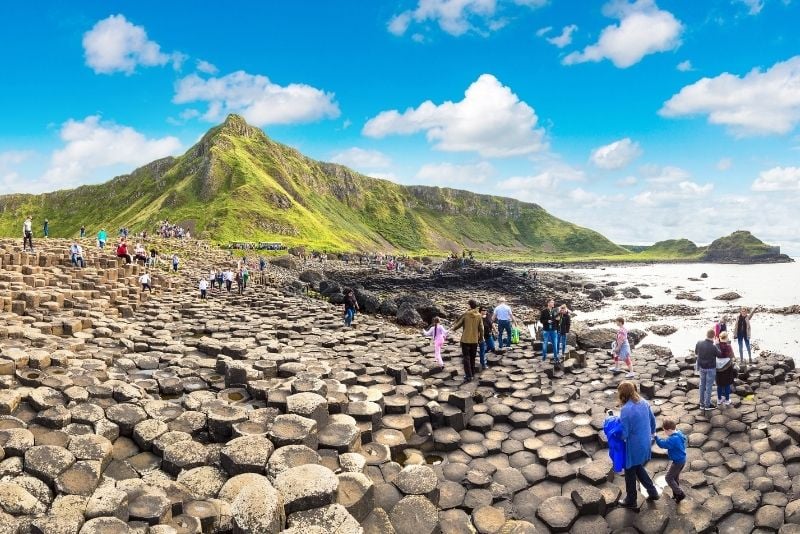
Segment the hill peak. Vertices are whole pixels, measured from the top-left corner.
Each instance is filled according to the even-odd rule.
[[[229,114],[219,128],[219,132],[222,132],[244,137],[250,137],[265,136],[264,132],[259,128],[249,125],[241,115],[235,114]]]

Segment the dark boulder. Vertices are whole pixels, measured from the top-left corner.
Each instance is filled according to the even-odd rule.
[[[380,307],[380,299],[371,292],[361,289],[355,291],[355,295],[360,309],[363,313],[373,314],[377,313]]]
[[[396,316],[398,324],[409,326],[418,326],[423,324],[423,319],[414,307],[410,303],[406,302],[399,305]]]

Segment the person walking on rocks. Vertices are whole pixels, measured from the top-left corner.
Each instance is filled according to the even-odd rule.
[[[705,340],[700,341],[696,344],[695,353],[697,357],[697,365],[700,375],[700,398],[699,402],[701,411],[706,411],[712,409],[711,402],[712,389],[714,384],[717,370],[717,360],[721,355],[721,351],[713,342],[715,334],[714,328],[707,331]]]
[[[213,290],[215,286],[216,278],[217,280],[217,275],[216,271],[213,269],[209,271],[208,280],[209,285],[210,283],[210,288]],[[220,288],[221,290],[221,285]]]
[[[226,290],[229,294],[231,292],[232,286],[235,276],[232,270],[230,268],[225,272],[224,277],[224,278],[226,289]]]
[[[103,249],[104,249],[105,245],[107,241],[107,234],[106,229],[102,228],[98,231],[97,236],[97,240],[98,248]]]
[[[475,373],[475,358],[477,354],[478,345],[484,336],[483,320],[478,309],[478,304],[473,298],[468,301],[469,310],[460,317],[452,327],[452,332],[462,328],[464,329],[461,337],[461,344],[463,364],[465,376],[465,382],[473,381]]]
[[[489,351],[496,352],[493,332],[494,324],[488,311],[485,307],[480,307],[479,310],[483,321],[484,335],[479,347],[479,359],[481,367],[484,370],[488,368],[488,361],[486,355]]]
[[[547,360],[548,345],[552,345],[553,349],[553,361],[555,365],[559,362],[557,349],[558,337],[557,327],[558,321],[558,314],[555,308],[555,302],[552,298],[548,300],[547,307],[542,310],[540,316],[539,321],[542,325],[542,362]]]
[[[139,279],[139,281],[142,286],[142,291],[148,290],[152,294],[151,279],[149,272],[144,272]]]
[[[716,371],[717,398],[718,396],[717,406],[730,405],[730,399],[731,389],[736,377],[735,359],[728,332],[724,331],[720,334],[718,347],[721,352],[717,359]]]
[[[29,215],[25,220],[23,224],[23,252],[29,247],[31,253],[35,252],[32,239],[32,217]]]
[[[149,260],[149,265],[151,268],[157,266],[159,262],[159,255],[157,249],[154,247],[152,247],[149,252],[150,255]]]
[[[625,320],[621,317],[617,317],[616,322],[618,330],[615,340],[612,345],[612,354],[614,362],[611,367],[612,372],[619,372],[619,362],[622,361],[626,364],[628,371],[626,377],[631,378],[636,375],[632,370],[632,354],[628,338],[627,331],[624,326]]]
[[[492,322],[497,322],[498,326],[498,348],[503,348],[504,344],[503,332],[507,332],[506,346],[511,347],[512,327],[512,322],[514,322],[514,317],[511,309],[506,302],[505,297],[500,297],[498,306],[494,310],[492,317]]]
[[[243,294],[243,285],[244,283],[243,278],[243,274],[241,269],[238,269],[235,276],[235,282],[236,280],[238,294],[241,295]]]
[[[740,362],[744,364],[743,355],[743,343],[746,347],[749,361],[752,364],[751,343],[750,345],[751,333],[751,328],[750,321],[758,309],[756,306],[751,312],[746,307],[742,307],[739,315],[737,318],[736,328],[734,338],[738,340],[738,345],[740,356]]]
[[[216,274],[216,279],[217,285],[220,291],[222,290],[225,279],[225,273],[222,271],[217,271]]]
[[[45,219],[43,225],[43,234],[45,238],[48,238],[49,236],[49,220],[47,219]]]
[[[203,279],[201,279],[199,283],[200,298],[204,300],[207,298],[207,294],[208,284],[207,280]]]
[[[559,307],[558,318],[558,324],[557,328],[558,336],[558,342],[557,353],[560,353],[562,361],[565,357],[565,353],[567,341],[567,337],[570,331],[571,323],[570,311],[565,303]]]
[[[172,262],[173,272],[177,272],[178,270],[179,262],[179,258],[177,254],[173,254],[172,258]]]
[[[246,289],[249,279],[250,276],[249,271],[246,265],[245,266],[242,270],[242,275],[243,289]]]
[[[344,295],[344,323],[345,327],[351,327],[355,316],[359,308],[357,300],[352,289],[346,288]]]
[[[654,501],[660,499],[657,490],[644,466],[651,458],[651,451],[652,437],[656,430],[656,423],[654,415],[647,401],[641,398],[634,383],[629,381],[622,381],[618,387],[618,402],[621,407],[620,418],[623,428],[623,438],[625,442],[625,471],[626,497],[618,503],[622,506],[628,508],[637,508],[637,480],[644,486],[648,493],[648,501]]]
[[[81,239],[85,238],[85,236],[86,230],[84,225],[81,225],[80,230],[80,237]]]
[[[444,367],[444,363],[441,356],[441,350],[447,338],[448,332],[442,325],[441,327],[439,316],[433,318],[432,325],[428,330],[424,331],[424,336],[432,338],[434,349],[434,354],[435,360],[439,367],[443,369]]]
[[[686,457],[687,438],[680,430],[676,430],[676,423],[673,419],[665,418],[661,424],[667,438],[661,438],[655,434],[656,445],[666,450],[671,463],[664,479],[672,490],[675,502],[679,503],[685,498],[685,494],[680,487],[679,476],[685,465]]]

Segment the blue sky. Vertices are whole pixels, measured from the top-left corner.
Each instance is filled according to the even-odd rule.
[[[319,159],[338,161],[365,173],[403,183],[425,183],[509,196],[538,203],[561,218],[597,229],[618,242],[636,244],[683,236],[701,243],[743,228],[800,256],[795,210],[800,196],[800,43],[795,22],[800,19],[799,0],[610,1],[546,0],[411,0],[396,2],[230,2],[191,10],[176,2],[39,2],[33,8],[20,3],[3,5],[0,32],[5,53],[0,60],[5,83],[0,84],[0,179],[4,192],[38,192],[104,181],[163,155],[182,153],[228,112],[239,112],[274,138]]]

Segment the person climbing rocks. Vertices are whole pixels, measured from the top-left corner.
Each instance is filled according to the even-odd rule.
[[[505,342],[505,346],[511,347],[512,327],[512,322],[514,322],[514,317],[511,309],[506,302],[505,297],[500,297],[492,315],[492,322],[497,322],[498,328],[498,348],[503,348],[504,342],[503,333],[507,331],[507,336]]]
[[[751,319],[758,309],[757,305],[752,311],[749,311],[747,307],[741,307],[739,316],[737,317],[736,328],[734,338],[737,339],[740,357],[740,363],[744,363],[743,354],[743,344],[747,350],[749,363],[752,363],[752,357],[750,340],[751,338]]]
[[[173,272],[177,272],[178,271],[179,263],[179,258],[177,254],[175,252],[172,257],[172,262]]]
[[[226,290],[229,294],[231,291],[233,282],[235,278],[233,271],[229,268],[225,273],[224,275],[224,279],[226,288]]]
[[[665,476],[665,480],[672,490],[674,502],[679,503],[685,498],[685,494],[680,486],[679,476],[685,465],[686,457],[687,438],[680,430],[676,430],[676,423],[673,419],[665,418],[662,423],[662,427],[666,436],[664,439],[654,434],[655,442],[660,448],[665,449],[671,462],[669,467]]]
[[[427,330],[423,332],[424,336],[432,338],[434,349],[434,357],[437,364],[442,370],[444,367],[444,363],[441,356],[441,350],[447,338],[448,332],[440,323],[440,318],[437,316],[432,319],[432,326]]]
[[[46,238],[50,237],[49,236],[49,220],[45,219],[43,223],[43,236]]]
[[[571,323],[570,311],[565,303],[559,306],[558,317],[557,329],[558,335],[558,340],[557,353],[560,353],[562,361],[565,357],[565,353],[567,342],[567,337],[570,331]]]
[[[714,343],[715,329],[709,329],[706,334],[706,339],[700,341],[696,344],[695,351],[697,358],[697,365],[700,375],[700,384],[699,388],[700,396],[699,404],[702,411],[712,410],[711,401],[712,389],[714,385],[717,369],[717,360],[721,355],[721,351]]]
[[[140,276],[139,281],[142,287],[142,291],[147,290],[152,294],[151,277],[147,271]]]
[[[480,307],[479,310],[483,321],[484,335],[479,346],[479,358],[481,369],[484,370],[489,367],[488,360],[486,356],[488,352],[496,352],[493,330],[494,330],[494,325],[486,307]]]
[[[217,272],[213,269],[211,269],[208,275],[208,282],[212,290],[214,289],[217,277]],[[220,288],[221,290],[221,285]]]
[[[23,224],[23,252],[29,247],[31,253],[35,252],[32,239],[32,216],[29,215],[25,220]]]
[[[207,298],[208,281],[204,279],[199,280],[199,284],[200,298],[204,300]]]
[[[70,252],[71,260],[72,265],[76,267],[80,266],[81,268],[85,268],[85,261],[83,257],[83,251],[81,245],[74,241],[70,248]]]
[[[651,458],[652,437],[656,430],[656,423],[654,415],[647,401],[640,396],[634,383],[629,381],[622,381],[618,387],[618,403],[621,407],[620,418],[623,428],[623,438],[625,442],[625,469],[624,473],[626,489],[626,496],[619,501],[619,505],[626,508],[637,508],[637,480],[644,486],[648,494],[647,501],[655,501],[659,499],[659,494],[650,476],[644,467]]]
[[[612,345],[613,364],[610,368],[613,373],[619,371],[619,362],[622,361],[627,366],[628,372],[626,377],[631,378],[636,376],[632,369],[632,353],[628,337],[628,333],[624,325],[625,321],[623,317],[619,317],[615,320],[618,330],[615,339]]]
[[[250,275],[249,270],[246,265],[245,265],[242,270],[242,275],[243,289],[246,289],[249,279]]]
[[[357,300],[352,289],[346,288],[344,295],[344,323],[345,327],[351,327],[355,316],[359,308]]]
[[[98,248],[103,249],[104,249],[105,245],[107,241],[107,234],[106,229],[102,228],[98,231],[97,236],[97,242]]]
[[[557,330],[558,320],[558,313],[555,307],[555,302],[552,298],[548,300],[547,307],[541,311],[539,321],[542,325],[542,362],[547,360],[548,345],[551,345],[553,349],[553,364],[559,364],[557,345],[558,341],[558,334]]]
[[[718,347],[721,354],[717,357],[716,366],[716,374],[715,379],[717,387],[717,406],[731,405],[730,399],[731,389],[736,377],[735,359],[728,332],[724,331],[719,336],[719,340]]]
[[[241,295],[243,294],[243,289],[244,285],[243,274],[241,269],[238,269],[235,276],[235,282],[236,280],[238,294]]]
[[[84,225],[81,225],[80,230],[80,237],[82,240],[85,236],[86,230]]]
[[[225,281],[225,273],[222,271],[217,271],[216,274],[216,280],[218,289],[221,291],[223,287],[223,285]]]
[[[469,310],[460,317],[452,327],[452,332],[463,328],[461,339],[462,358],[465,376],[463,381],[468,382],[474,380],[475,370],[475,359],[477,355],[478,344],[479,344],[484,335],[483,320],[478,309],[478,304],[473,298],[468,301]]]

